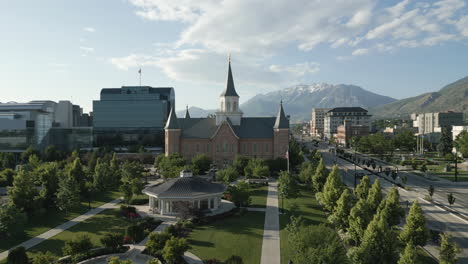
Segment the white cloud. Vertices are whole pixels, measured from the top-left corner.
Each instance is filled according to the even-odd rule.
[[[463,36],[468,37],[468,15],[466,15],[461,18],[460,19],[456,24],[456,26],[459,31]]]
[[[86,56],[92,53],[94,53],[95,49],[93,47],[89,47],[81,46],[79,48],[82,52],[82,56]]]
[[[86,27],[82,29],[84,30],[82,31],[90,32],[88,33],[93,33],[97,30],[93,27]]]
[[[372,13],[370,9],[366,9],[362,10],[359,10],[350,20],[346,25],[351,28],[358,27],[368,24],[370,22]]]
[[[357,49],[352,52],[352,55],[355,56],[359,56],[364,55],[369,53],[369,49],[365,48],[359,48],[361,49]]]
[[[309,73],[315,73],[319,71],[320,67],[319,63],[313,62],[305,62],[303,63],[299,63],[294,65],[288,66],[276,65],[272,65],[269,67],[272,72],[278,72],[276,73],[285,72],[290,73],[294,75],[294,76],[301,77]]]

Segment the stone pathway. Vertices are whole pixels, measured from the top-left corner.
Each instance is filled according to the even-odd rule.
[[[269,182],[267,204],[265,218],[264,230],[262,247],[261,264],[280,264],[281,260],[280,255],[280,231],[279,220],[278,197],[278,182]]]
[[[28,240],[5,251],[0,254],[0,261],[6,258],[11,250],[17,247],[23,246],[27,249],[31,248],[52,237],[57,235],[62,232],[74,226],[79,223],[84,221],[107,209],[111,209],[118,208],[118,204],[122,201],[119,198],[110,202],[90,210],[84,214],[77,217],[67,222],[49,230],[33,238]]]

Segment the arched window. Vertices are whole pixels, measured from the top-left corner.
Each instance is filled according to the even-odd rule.
[[[230,112],[231,111],[230,106],[230,102],[227,102],[226,105],[226,111]]]
[[[237,111],[237,102],[234,102],[233,105],[233,111]]]

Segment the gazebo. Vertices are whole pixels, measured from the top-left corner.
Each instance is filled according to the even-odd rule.
[[[184,170],[180,172],[180,177],[167,180],[163,183],[146,187],[142,192],[149,196],[149,211],[154,214],[167,215],[177,215],[177,206],[190,206],[194,209],[198,209],[202,211],[215,211],[221,204],[221,198],[227,187],[223,184],[213,183],[199,177],[192,176],[192,171],[188,170]]]

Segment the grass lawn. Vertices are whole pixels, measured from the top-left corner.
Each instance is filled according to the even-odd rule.
[[[303,220],[306,225],[317,225],[322,223],[326,223],[326,217],[321,207],[315,197],[314,193],[308,187],[304,186],[300,186],[300,191],[297,198],[293,199],[285,199],[284,204],[286,214],[280,215],[280,229],[281,264],[287,264],[289,260],[290,251],[289,245],[287,241],[288,233],[285,228],[289,221],[290,214],[288,212],[292,204],[296,204],[298,208],[298,215],[302,216]],[[281,200],[280,205],[281,207]]]
[[[237,255],[242,257],[244,263],[255,264],[260,263],[264,224],[265,213],[261,212],[248,212],[242,216],[234,216],[205,225],[201,226],[195,228],[190,235],[190,241],[191,249],[188,250],[205,261],[209,259],[215,258],[223,262],[232,255]]]
[[[250,190],[251,204],[249,207],[265,208],[266,206],[266,201],[268,193],[268,186],[259,186],[255,187],[251,187]]]
[[[106,232],[115,232],[124,233],[127,227],[131,222],[119,216],[119,209],[110,209],[104,211],[89,219],[76,225],[69,229],[51,238],[28,250],[33,255],[37,252],[41,251],[44,252],[49,251],[58,256],[62,256],[62,249],[66,242],[75,238],[81,234],[86,234],[90,237],[93,244],[97,247],[102,246],[100,239]]]
[[[34,216],[25,227],[23,233],[7,239],[0,239],[0,253],[14,246],[40,234],[47,231],[52,228],[59,225],[64,223],[88,211],[88,202],[82,202],[79,208],[76,209],[67,216],[62,212],[55,210],[50,210],[43,215],[39,216]],[[95,194],[94,201],[90,202],[92,207],[97,207],[112,200],[116,199],[122,195],[121,193],[117,192],[104,192],[102,193]]]

